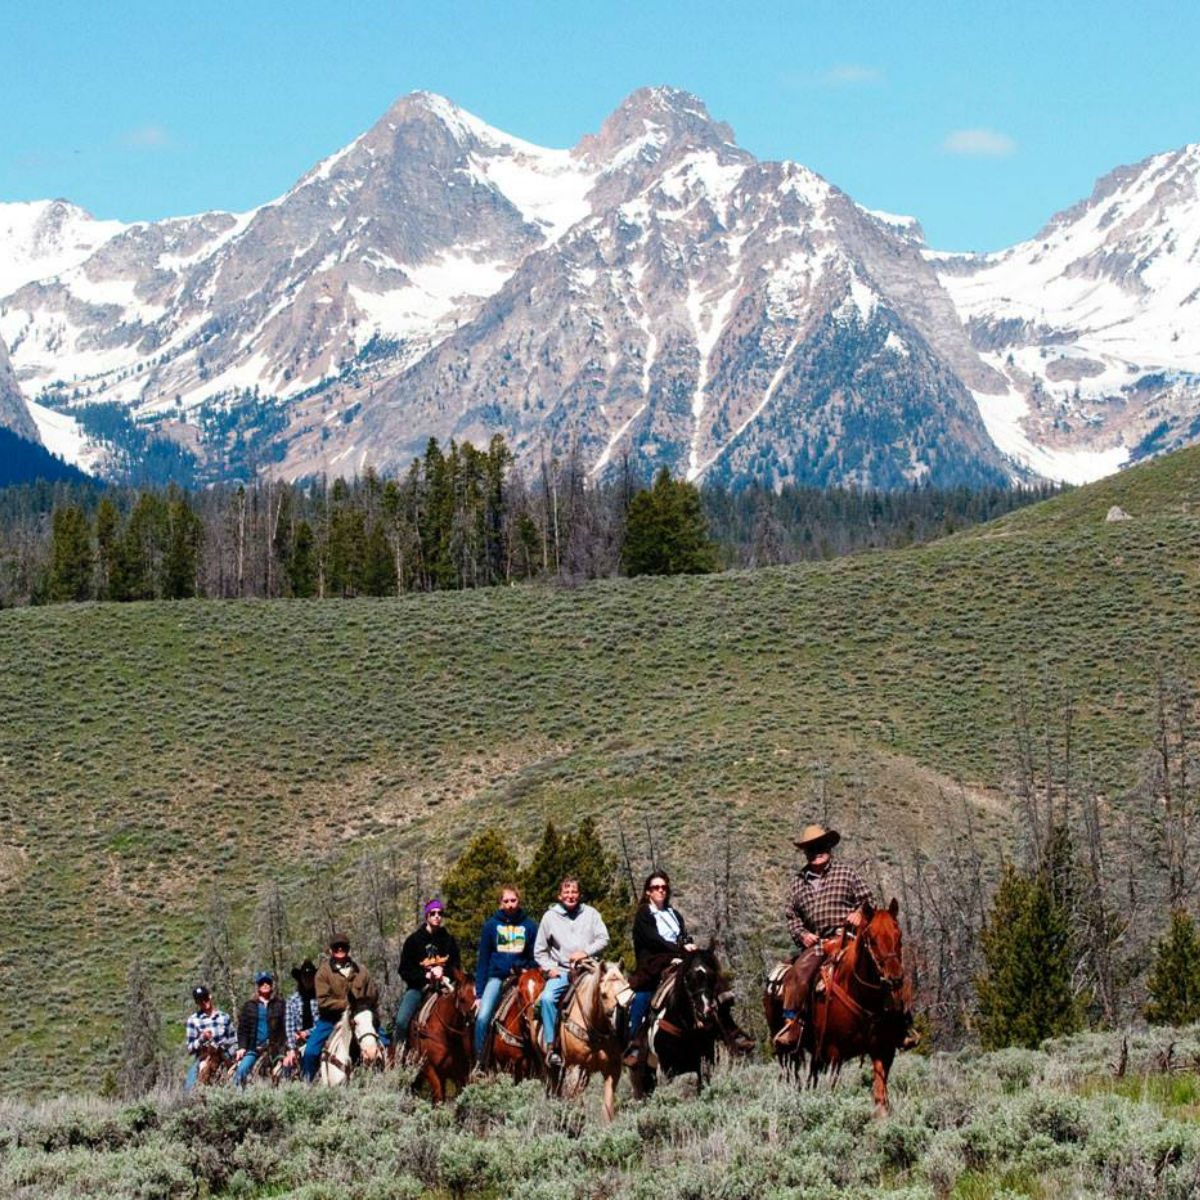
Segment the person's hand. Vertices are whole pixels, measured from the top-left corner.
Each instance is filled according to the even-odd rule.
[[[442,979],[444,972],[443,967],[439,965],[432,966],[428,972],[428,976],[432,981],[437,981]]]
[[[560,971],[556,968],[552,968],[547,974],[547,979],[553,979],[559,977]]]
[[[688,952],[695,952],[697,948],[694,942],[688,941],[683,944],[683,949]]]
[[[804,948],[807,949],[816,945],[819,940],[816,935],[804,930],[801,934],[801,941]]]
[[[247,1052],[244,1048],[239,1048],[236,1053],[234,1061],[239,1062],[244,1058]]]
[[[287,1052],[283,1060],[284,1067],[290,1069],[295,1066],[297,1059],[297,1053],[294,1049]]]
[[[303,1044],[308,1038],[311,1031],[309,1030],[301,1030],[297,1032],[296,1037],[297,1044]]]
[[[214,1034],[211,1029],[206,1028],[202,1030],[200,1036],[202,1041],[209,1041],[213,1040]]]
[[[846,921],[848,925],[857,928],[861,926],[863,922],[863,913],[859,910],[855,910],[848,914]]]
[[[574,964],[588,957],[584,951],[576,951],[571,953],[569,957],[569,961]]]
[[[481,997],[477,996],[473,1003],[473,1010],[477,1015],[481,1006]]]

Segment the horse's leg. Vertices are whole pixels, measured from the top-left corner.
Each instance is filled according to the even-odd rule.
[[[617,1085],[619,1078],[620,1069],[619,1065],[614,1068],[606,1068],[604,1074],[603,1099],[603,1111],[606,1123],[611,1123],[615,1116],[615,1101]]]
[[[875,1105],[876,1115],[881,1117],[887,1115],[890,1111],[890,1103],[888,1093],[888,1078],[894,1055],[894,1049],[882,1052],[872,1060],[873,1068],[873,1080],[872,1093]]]

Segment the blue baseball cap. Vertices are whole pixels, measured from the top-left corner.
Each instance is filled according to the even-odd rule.
[[[272,973],[264,970],[259,972],[255,978],[255,982],[256,986],[266,983],[274,984],[274,977]]]

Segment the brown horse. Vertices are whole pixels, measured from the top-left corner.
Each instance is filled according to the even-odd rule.
[[[446,1099],[447,1085],[452,1083],[458,1092],[465,1086],[471,1070],[472,1054],[472,1032],[475,998],[474,985],[460,969],[448,976],[453,986],[439,991],[431,1004],[422,1006],[409,1025],[406,1044],[407,1056],[419,1066],[414,1088],[423,1081],[428,1084],[433,1102],[438,1105]]]
[[[497,1068],[511,1075],[517,1082],[542,1074],[543,1065],[539,1052],[540,1038],[536,1032],[535,1021],[539,1000],[545,985],[545,976],[538,968],[522,971],[516,980],[511,993],[506,992],[499,1005],[485,1050],[485,1059]]]
[[[864,921],[855,938],[830,939],[825,948],[833,963],[823,966],[819,977],[825,985],[811,989],[800,1050],[809,1055],[809,1083],[814,1086],[821,1071],[829,1070],[836,1080],[845,1061],[869,1055],[873,1066],[872,1092],[878,1114],[889,1111],[887,1080],[892,1063],[905,1034],[905,1011],[908,998],[902,962],[902,935],[897,919],[898,903],[894,898],[887,909],[873,909],[869,903],[862,908]],[[769,988],[763,1003],[772,1037],[784,1022],[778,996]]]
[[[200,1086],[207,1086],[225,1084],[232,1076],[232,1059],[223,1047],[212,1042],[202,1044],[198,1052],[199,1065],[197,1069],[196,1083]]]
[[[618,1028],[618,996],[629,987],[618,963],[584,959],[574,969],[582,975],[568,998],[561,1019],[560,1035],[564,1064],[557,1086],[561,1093],[571,1098],[583,1091],[593,1073],[600,1072],[604,1079],[603,1108],[606,1121],[611,1121],[615,1113],[615,1095],[622,1065],[622,1040]]]

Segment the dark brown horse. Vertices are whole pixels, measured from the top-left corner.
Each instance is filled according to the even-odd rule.
[[[475,996],[474,985],[461,970],[456,970],[449,978],[454,986],[438,992],[431,1005],[423,1006],[409,1025],[406,1046],[408,1058],[418,1064],[418,1075],[414,1087],[423,1081],[427,1083],[434,1103],[441,1103],[446,1099],[447,1085],[453,1084],[457,1092],[464,1087],[470,1074],[472,1058],[472,1031]]]
[[[542,1061],[535,1038],[533,1018],[545,983],[545,977],[539,969],[533,968],[521,973],[515,983],[513,992],[502,997],[485,1050],[485,1059],[497,1068],[511,1074],[517,1082],[542,1074]]]
[[[856,938],[831,939],[825,946],[832,965],[823,965],[819,978],[825,982],[810,991],[808,1012],[804,1014],[804,1034],[794,1063],[799,1066],[799,1052],[808,1053],[810,1085],[815,1083],[821,1071],[829,1070],[836,1079],[845,1061],[869,1055],[873,1066],[872,1092],[877,1112],[886,1113],[889,1107],[887,1081],[892,1062],[905,1034],[905,1014],[908,998],[902,960],[902,935],[897,919],[898,903],[894,898],[887,909],[862,908],[864,920]],[[772,1037],[784,1022],[779,997],[769,989],[763,1003]]]

